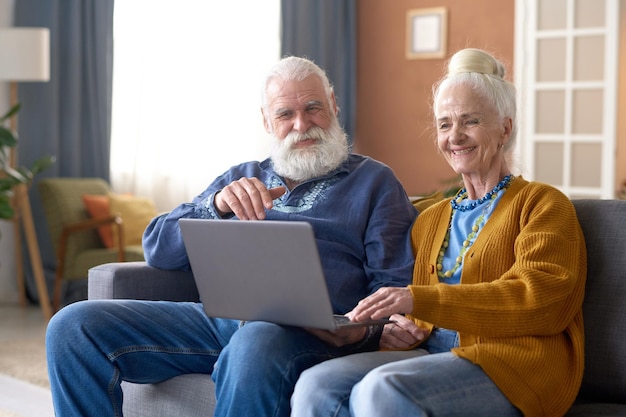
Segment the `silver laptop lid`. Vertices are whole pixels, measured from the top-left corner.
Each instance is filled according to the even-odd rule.
[[[249,221],[194,219],[180,219],[179,223],[200,296],[207,316],[249,320],[259,320],[288,325],[330,329],[335,328],[331,305],[312,227],[309,223],[290,221]]]

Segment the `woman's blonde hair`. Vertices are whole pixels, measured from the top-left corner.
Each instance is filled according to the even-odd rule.
[[[452,56],[448,63],[446,75],[433,86],[433,104],[437,103],[440,91],[445,87],[461,84],[468,85],[478,94],[491,102],[499,117],[503,119],[508,118],[512,119],[512,129],[509,140],[504,146],[507,151],[513,148],[517,133],[516,100],[516,91],[514,85],[505,79],[505,66],[489,53],[480,49],[468,48],[459,51]]]

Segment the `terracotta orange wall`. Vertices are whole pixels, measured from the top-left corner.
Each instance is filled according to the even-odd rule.
[[[404,185],[409,195],[426,194],[444,187],[445,182],[456,176],[435,150],[430,103],[432,84],[441,77],[447,58],[457,50],[467,47],[476,47],[486,49],[496,54],[507,66],[513,81],[514,31],[514,0],[450,0],[439,2],[411,0],[358,0],[357,100],[357,124],[355,138],[355,151],[370,156],[391,166]],[[448,13],[448,28],[447,57],[443,59],[407,60],[405,56],[406,14],[409,9],[446,6]]]

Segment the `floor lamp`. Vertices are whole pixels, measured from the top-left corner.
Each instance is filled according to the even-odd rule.
[[[12,27],[0,29],[0,81],[10,81],[10,100],[11,106],[17,104],[17,82],[44,82],[49,80],[50,66],[50,37],[48,28],[33,28]],[[13,220],[15,241],[17,280],[21,306],[26,306],[26,292],[23,266],[22,247],[22,225],[26,240],[40,303],[44,317],[49,320],[53,316],[48,293],[28,195],[28,187],[22,184],[15,187],[14,198],[15,215]],[[10,162],[12,167],[17,167],[17,146],[11,155]],[[13,131],[17,131],[17,114],[10,119],[10,127]]]

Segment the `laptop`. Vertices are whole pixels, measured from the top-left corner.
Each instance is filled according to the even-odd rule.
[[[390,323],[390,320],[373,320],[355,323],[333,313],[312,227],[309,223],[298,221],[254,221],[192,219],[182,218],[179,223],[192,270],[204,309],[208,316],[251,321],[265,321],[285,325],[333,330],[345,326],[380,324]]]

